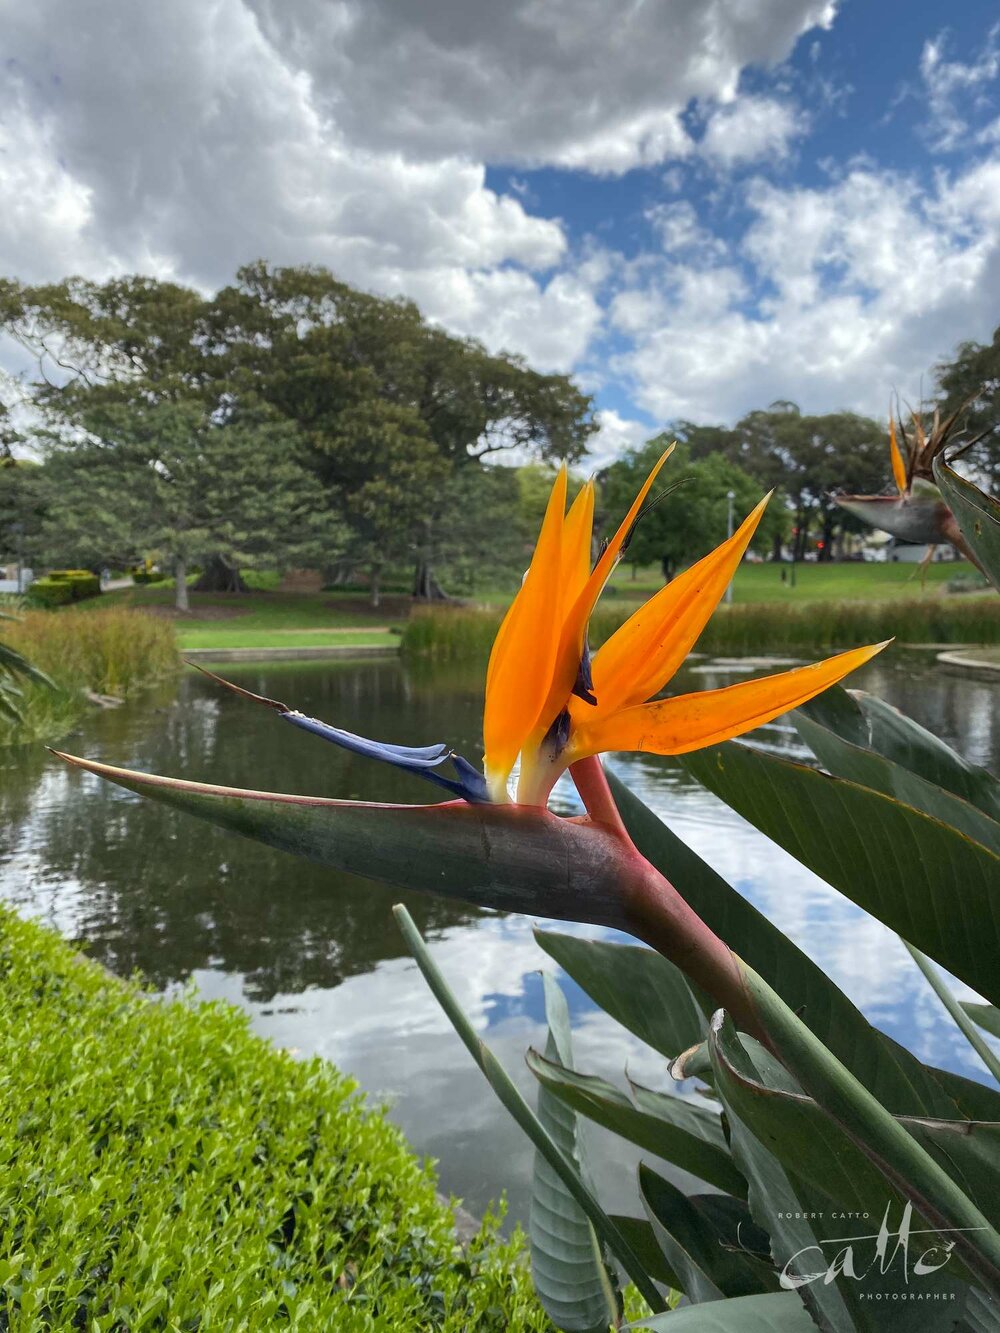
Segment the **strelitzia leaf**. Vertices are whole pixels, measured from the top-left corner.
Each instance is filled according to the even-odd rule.
[[[1000,856],[1000,822],[984,813],[976,806],[899,765],[863,747],[849,743],[828,728],[805,716],[795,714],[792,719],[802,739],[829,772],[889,796],[902,803],[944,822]]]
[[[1000,1096],[980,1083],[923,1065],[910,1052],[873,1027],[822,969],[708,865],[611,772],[607,778],[629,834],[641,852],[676,886],[693,909],[720,937],[737,947],[741,956],[777,987],[813,1030],[894,1113],[1000,1119]]]
[[[684,1294],[695,1304],[777,1289],[778,1280],[771,1266],[766,1234],[754,1225],[745,1204],[726,1195],[687,1195],[643,1163],[639,1168],[639,1184],[642,1203],[670,1267],[678,1274]]]
[[[653,949],[535,929],[536,941],[602,1010],[668,1059],[703,1039],[707,1023],[681,970]]]
[[[844,1134],[831,1122],[766,1049],[738,1032],[728,1018],[716,1015],[710,1042],[716,1085],[725,1106],[734,1156],[750,1182],[749,1204],[752,1215],[770,1234],[772,1251],[784,1286],[795,1288],[821,1328],[854,1333],[885,1333],[885,1308],[904,1298],[909,1274],[897,1264],[869,1271],[871,1242],[858,1242],[857,1270],[868,1275],[863,1283],[842,1275],[837,1281],[825,1281],[829,1266],[843,1249],[849,1218],[870,1215],[857,1232],[870,1235],[884,1215],[890,1228],[900,1224],[907,1202]],[[938,1302],[921,1301],[919,1323],[890,1321],[890,1327],[930,1333],[946,1333],[970,1288],[955,1275],[934,1279]]]
[[[934,475],[955,516],[962,533],[984,572],[994,585],[1000,590],[1000,503],[957,473],[940,457],[934,461]]]
[[[1000,1038],[1000,1010],[996,1006],[970,1002],[960,1002],[961,1009],[981,1027],[995,1037]]]
[[[687,756],[682,762],[692,774],[752,823],[842,893],[940,963],[990,1001],[1000,998],[998,918],[996,912],[996,887],[1000,880],[1000,856],[942,821],[891,798],[850,781],[829,777],[809,767],[760,753],[735,743]]]
[[[804,1025],[764,980],[749,968],[743,968],[747,986],[762,1023],[780,1059],[805,1092],[855,1144],[886,1179],[902,1189],[930,1225],[947,1233],[946,1242],[954,1244],[955,1252],[994,1300],[1000,1299],[1000,1236],[990,1220],[955,1180],[955,1167],[949,1157],[949,1169],[941,1165],[903,1124],[889,1112]],[[996,1188],[989,1195],[996,1209]],[[712,1028],[718,1028],[722,1020],[717,1015]],[[954,1133],[954,1146],[959,1142],[962,1134]]]
[[[568,1333],[605,1333],[618,1316],[617,1305],[591,1223],[545,1156],[536,1152],[532,1183],[529,1234],[532,1276],[537,1296],[556,1328]],[[537,1111],[539,1123],[566,1158],[576,1167],[587,1188],[593,1189],[581,1158],[576,1114],[542,1084],[539,1088]],[[555,1068],[572,1071],[572,1051],[569,1018],[565,998],[554,979],[543,973],[548,1032],[545,1053]]]
[[[409,889],[455,898],[481,906],[629,929],[620,893],[623,876],[621,842],[586,820],[562,819],[539,808],[508,805],[473,805],[460,801],[424,806],[374,804],[229,788],[138,773],[62,754],[66,761],[125,788],[274,847],[347,872]]]
[[[868,749],[970,803],[995,820],[1000,820],[1000,780],[985,769],[971,763],[944,743],[941,739],[883,700],[865,691],[845,689],[837,684],[797,710],[796,717],[803,716],[833,731],[848,743]]]
[[[627,1328],[651,1330],[655,1333],[815,1333],[816,1327],[798,1296],[793,1292],[778,1292],[741,1297],[683,1308],[633,1324]]]
[[[490,1050],[479,1038],[430,955],[424,941],[405,907],[399,903],[393,910],[404,939],[432,992],[460,1038],[505,1108],[552,1168],[593,1226],[596,1233],[621,1265],[651,1310],[658,1313],[666,1308],[664,1300],[626,1239],[604,1211],[583,1180],[577,1167],[558,1147]]]
[[[1000,1083],[1000,1060],[981,1036],[965,1010],[955,998],[947,984],[924,955],[907,942],[903,942],[912,958],[947,1011],[994,1078]]]
[[[605,1128],[727,1193],[745,1197],[746,1182],[731,1160],[718,1114],[678,1098],[639,1088],[637,1098],[642,1105],[633,1104],[629,1097],[604,1079],[567,1069],[530,1049],[527,1056],[528,1066],[542,1085],[561,1102]]]

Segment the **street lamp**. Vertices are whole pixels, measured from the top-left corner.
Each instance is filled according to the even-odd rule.
[[[728,504],[727,513],[727,538],[732,538],[734,529],[734,512],[733,505],[735,497],[735,493],[731,488],[727,493],[727,500]],[[732,604],[732,581],[726,587],[725,598],[726,604]]]
[[[23,594],[24,590],[23,583],[23,546],[24,524],[18,521],[10,524],[10,531],[16,536],[16,561],[17,569],[16,582],[18,594]]]

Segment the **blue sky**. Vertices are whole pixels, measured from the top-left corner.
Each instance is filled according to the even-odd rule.
[[[596,450],[602,460],[679,417],[726,421],[781,396],[809,409],[882,412],[892,389],[915,398],[936,362],[964,338],[987,339],[1000,319],[1000,33],[993,5],[806,0],[517,0],[503,7],[459,0],[212,0],[151,6],[96,0],[82,41],[71,0],[40,0],[5,17],[0,124],[0,190],[12,204],[0,219],[0,271],[30,280],[142,270],[213,289],[249,259],[322,263],[366,289],[413,297],[434,321],[547,369],[570,372],[595,396],[603,426]]]

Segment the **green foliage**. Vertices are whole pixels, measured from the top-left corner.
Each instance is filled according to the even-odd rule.
[[[728,492],[733,491],[733,520],[736,527],[761,499],[761,486],[752,476],[717,452],[693,462],[690,449],[682,444],[676,448],[659,480],[666,494],[640,519],[624,559],[639,565],[657,564],[672,574],[680,567],[703,557],[726,537],[729,512]],[[663,434],[637,450],[629,451],[602,474],[602,510],[614,517],[624,512],[670,439]],[[788,521],[780,495],[771,500],[751,548],[764,555],[783,537]]]
[[[147,570],[138,568],[132,571],[131,576],[133,583],[137,585],[148,585],[164,581],[166,577],[165,573],[159,570]]]
[[[70,600],[76,601],[100,595],[101,591],[100,578],[88,570],[66,569],[68,570],[51,570],[44,579],[37,581],[45,585],[54,583],[68,585],[70,592]],[[45,586],[40,601],[44,604],[51,605],[60,603],[45,600]],[[28,596],[31,600],[35,585],[28,588]]]
[[[1000,591],[1000,502],[957,473],[943,458],[937,458],[934,465],[935,475],[944,498],[950,507],[965,539],[985,574]]]
[[[56,688],[28,680],[20,685],[19,718],[0,719],[0,745],[57,736],[74,724],[89,706],[85,692],[122,697],[176,668],[178,660],[172,626],[165,620],[122,609],[105,609],[88,606],[57,611],[28,611],[16,621],[3,626],[3,646],[16,650],[46,675]]]
[[[37,606],[52,607],[67,605],[73,600],[74,594],[72,585],[67,581],[52,580],[41,578],[34,581],[29,588],[27,594],[28,599]]]
[[[973,341],[964,342],[957,348],[952,360],[939,363],[935,368],[939,399],[944,416],[961,409],[961,418],[970,436],[984,434],[985,438],[973,448],[967,457],[975,470],[988,475],[995,487],[1000,481],[1000,333],[998,326],[989,343],[983,344]]]
[[[502,1244],[489,1220],[465,1251],[457,1245],[450,1211],[435,1197],[434,1180],[381,1113],[367,1109],[351,1082],[322,1060],[299,1061],[249,1033],[245,1015],[227,1006],[155,1002],[81,958],[49,931],[0,913],[0,1323],[12,1329],[93,1330],[189,1328],[337,1330],[545,1330],[550,1326],[533,1299],[518,1240]]]

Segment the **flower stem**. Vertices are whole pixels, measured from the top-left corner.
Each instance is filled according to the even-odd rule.
[[[627,913],[633,933],[677,965],[691,982],[730,1014],[737,1026],[770,1046],[748,992],[739,959],[693,910],[675,887],[639,852],[629,836],[611,792],[599,758],[594,756],[575,762],[569,769],[592,822],[599,824],[621,841],[626,874],[623,886]]]

